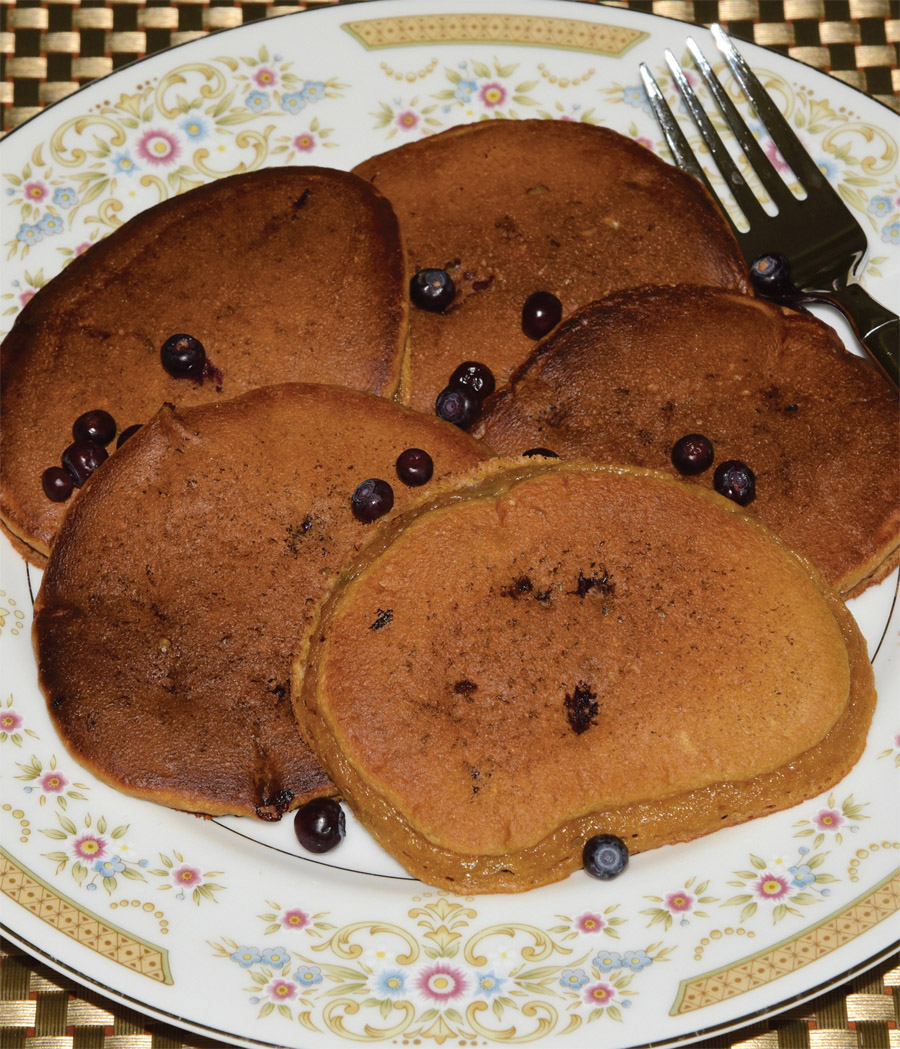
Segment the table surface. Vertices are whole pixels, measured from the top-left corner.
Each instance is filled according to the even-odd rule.
[[[5,133],[56,100],[133,60],[214,31],[297,10],[330,5],[334,0],[281,0],[277,3],[233,0],[81,0],[0,0],[0,134]],[[900,112],[900,74],[897,45],[900,40],[900,2],[896,0],[616,0],[608,5],[664,15],[703,26],[719,20],[733,36],[772,48],[836,77]],[[160,1023],[108,1001],[61,976],[0,938],[0,1049],[177,1049],[181,1047],[217,1047],[220,1043]],[[717,1040],[697,1043],[703,1049],[900,1049],[900,956],[895,956],[842,986],[806,1004]]]

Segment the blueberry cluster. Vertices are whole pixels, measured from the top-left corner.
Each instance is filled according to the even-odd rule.
[[[369,478],[356,487],[351,497],[351,508],[355,517],[362,523],[370,523],[392,510],[394,499],[393,489],[389,483],[379,478]],[[395,468],[398,479],[408,487],[418,487],[427,483],[433,475],[434,463],[428,452],[418,448],[409,448],[401,452],[396,461]]]
[[[755,496],[755,475],[748,465],[739,460],[728,460],[718,464],[713,477],[713,486],[718,493],[744,506],[748,505]],[[673,464],[680,473],[687,476],[696,476],[708,469],[714,460],[714,451],[712,443],[707,437],[701,434],[688,434],[679,439],[672,448],[671,456]]]
[[[480,414],[483,401],[495,391],[495,379],[489,368],[480,362],[472,361],[465,361],[457,367],[451,376],[447,385],[439,394],[436,400],[435,410],[438,417],[463,429],[470,428]]]
[[[42,489],[49,500],[56,502],[64,502],[70,497],[74,488],[82,486],[88,478],[108,457],[107,447],[116,435],[117,425],[111,414],[103,409],[94,409],[84,413],[76,419],[72,429],[73,441],[64,451],[61,458],[62,465],[49,467],[42,473]],[[134,425],[121,432],[115,445],[118,449],[140,426]]]

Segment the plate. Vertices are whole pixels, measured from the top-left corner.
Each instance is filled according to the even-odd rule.
[[[0,634],[5,683],[0,694],[2,925],[12,940],[110,998],[203,1034],[241,1044],[331,1049],[354,1042],[433,1045],[539,1041],[543,1047],[675,1045],[729,1030],[838,982],[892,948],[900,905],[896,804],[900,743],[895,705],[898,677],[896,574],[850,605],[868,640],[881,698],[862,760],[834,790],[787,811],[692,842],[636,856],[624,878],[601,884],[579,872],[562,883],[518,896],[458,897],[413,881],[354,824],[332,861],[301,856],[288,819],[272,826],[238,819],[204,820],[123,796],[94,779],[68,756],[51,725],[38,689],[29,635],[32,601],[40,580],[3,540]],[[309,163],[347,169],[367,156],[462,122],[494,118],[575,119],[609,126],[665,153],[639,85],[638,63],[645,60],[668,88],[662,57],[667,46],[681,56],[689,32],[713,55],[706,31],[636,12],[550,0],[413,2],[379,0],[291,15],[206,37],[127,67],[49,108],[3,141],[0,235],[5,257],[0,304],[5,329],[28,298],[71,259],[127,218],[158,201],[211,179],[258,166]],[[742,45],[820,164],[870,234],[866,287],[886,302],[900,279],[900,183],[895,115],[831,78],[750,45]]]

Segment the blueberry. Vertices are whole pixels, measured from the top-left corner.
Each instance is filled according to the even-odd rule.
[[[777,254],[764,254],[755,259],[750,268],[750,278],[755,291],[761,295],[772,298],[781,298],[790,297],[798,293],[796,288],[790,281],[790,264],[785,256]]]
[[[201,342],[193,336],[186,334],[175,334],[166,339],[161,348],[161,361],[164,368],[173,378],[192,378],[198,380],[202,380],[206,363],[206,352]]]
[[[117,427],[114,419],[108,412],[102,409],[96,409],[84,413],[75,421],[72,431],[75,440],[88,440],[105,446],[109,444],[115,436]]]
[[[118,437],[116,443],[116,447],[119,448],[141,428],[141,424],[133,424],[121,432]]]
[[[743,507],[747,505],[755,498],[755,476],[752,470],[743,462],[736,460],[729,460],[720,464],[715,471],[713,481],[715,490],[724,496],[736,502]]]
[[[538,291],[527,297],[522,310],[522,331],[531,339],[538,340],[551,331],[561,321],[562,311],[562,305],[560,300],[550,292],[544,291]]]
[[[621,839],[613,835],[603,834],[592,837],[583,847],[583,865],[586,872],[593,877],[603,880],[609,880],[618,876],[625,870],[629,861],[628,848]]]
[[[432,478],[434,467],[432,458],[426,451],[416,448],[408,448],[400,454],[396,461],[396,471],[399,479],[408,486],[415,487],[425,484]]]
[[[559,458],[558,454],[549,449],[542,447],[534,447],[522,453],[523,457],[534,457]]]
[[[484,364],[474,361],[466,361],[457,367],[451,376],[447,387],[464,386],[481,400],[492,394],[495,389],[495,379],[490,369]]]
[[[103,463],[108,456],[106,449],[101,445],[89,440],[76,440],[62,453],[62,465],[71,477],[75,486],[80,488],[99,465]]]
[[[42,484],[43,490],[48,499],[55,502],[63,502],[67,500],[73,491],[74,483],[72,477],[69,472],[61,467],[54,466],[45,470],[42,475]]]
[[[455,284],[446,270],[427,268],[419,271],[413,276],[410,282],[410,295],[412,303],[422,309],[432,312],[442,312],[448,307],[455,297]]]
[[[454,386],[448,386],[437,396],[435,410],[438,417],[455,425],[462,429],[467,429],[474,423],[480,412],[481,403],[479,398],[466,387]]]
[[[713,463],[714,453],[712,442],[702,434],[689,434],[680,438],[673,447],[671,453],[671,460],[676,469],[683,475],[693,476],[703,472]]]
[[[364,481],[357,487],[351,498],[351,506],[354,516],[363,523],[370,523],[391,510],[394,500],[393,490],[389,484],[381,479],[373,478]]]
[[[301,846],[308,851],[315,853],[327,852],[338,846],[345,836],[345,817],[342,807],[337,801],[327,798],[313,799],[298,809],[294,818],[294,827],[296,836]]]

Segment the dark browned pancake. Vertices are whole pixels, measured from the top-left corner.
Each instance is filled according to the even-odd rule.
[[[34,563],[42,564],[69,503],[52,503],[42,492],[41,477],[71,443],[73,422],[85,411],[107,409],[122,429],[148,420],[165,400],[183,406],[235,396],[257,386],[288,381],[333,383],[390,396],[397,387],[406,332],[408,290],[404,257],[394,212],[379,193],[351,174],[328,169],[299,167],[261,170],[216,181],[145,211],[76,259],[26,305],[2,346],[2,462],[0,519]],[[159,364],[163,340],[179,332],[198,337],[219,374],[200,383],[170,377]]]
[[[343,796],[377,840],[415,876],[458,893],[518,891],[561,879],[580,866],[583,843],[598,832],[618,835],[635,852],[685,840],[799,803],[838,782],[861,755],[876,698],[864,640],[851,615],[818,575],[761,524],[721,497],[652,472],[582,463],[536,465],[498,460],[394,520],[361,554],[323,604],[295,707],[302,730]],[[393,613],[382,629],[370,629],[381,608]]]
[[[56,729],[73,755],[100,778],[129,793],[183,809],[214,814],[254,814],[266,820],[333,788],[299,737],[289,698],[291,659],[326,590],[345,562],[371,535],[374,526],[361,523],[351,514],[350,497],[358,483],[374,475],[393,484],[396,512],[409,505],[415,492],[398,481],[394,464],[399,453],[411,445],[429,451],[435,463],[435,480],[482,461],[487,454],[465,433],[376,396],[328,386],[291,384],[258,389],[233,400],[176,411],[166,406],[89,479],[59,531],[35,606],[34,637],[40,679]]]
[[[487,364],[502,383],[534,347],[521,328],[523,303],[534,291],[549,291],[561,299],[565,316],[577,308],[618,289],[646,283],[669,284],[690,280],[745,292],[749,286],[741,253],[717,206],[698,181],[667,164],[639,144],[611,130],[582,123],[541,120],[497,120],[456,128],[400,147],[359,164],[355,171],[389,197],[397,213],[408,251],[410,273],[429,267],[446,268],[456,282],[457,298],[443,315],[413,309],[410,318],[410,349],[401,395],[404,402],[424,411],[433,411],[436,397],[460,362],[475,359]]]
[[[539,345],[506,389],[493,398],[475,431],[499,454],[518,454],[539,445],[566,457],[576,456],[674,471],[670,455],[674,443],[685,434],[702,433],[714,443],[716,463],[691,481],[709,489],[717,463],[735,459],[747,463],[756,475],[756,499],[747,507],[803,555],[809,558],[840,593],[851,597],[882,578],[900,561],[900,499],[898,495],[898,405],[896,392],[868,360],[849,354],[829,327],[810,316],[718,290],[685,286],[623,292],[582,309]]]

